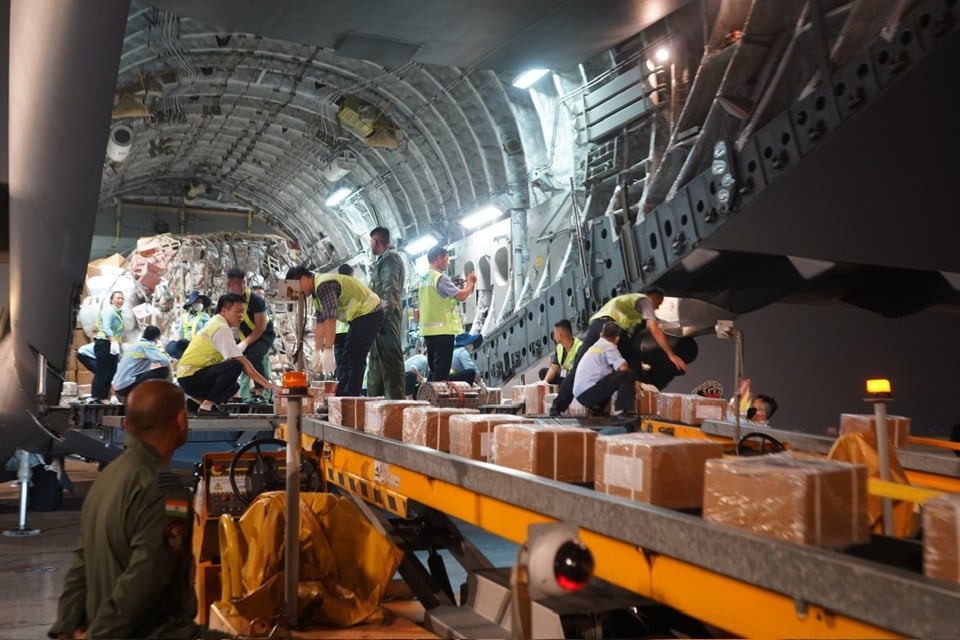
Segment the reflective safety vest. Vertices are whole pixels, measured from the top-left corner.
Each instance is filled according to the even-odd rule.
[[[338,320],[336,320],[335,325],[335,334],[339,335],[347,333],[349,330],[349,324]]]
[[[437,285],[443,274],[435,269],[429,269],[421,278],[419,287],[420,323],[420,336],[447,335],[457,335],[464,331],[461,321],[458,308],[458,301],[454,298],[443,298],[440,294]]]
[[[198,331],[206,325],[210,318],[208,314],[204,312],[192,313],[187,312],[181,318],[181,324],[180,333],[182,338],[189,341],[196,335]]]
[[[251,289],[245,289],[244,294],[245,299],[242,319],[242,323],[246,326],[248,330],[245,335],[248,335],[256,329],[256,323],[248,311],[252,294]],[[267,317],[268,324],[270,321],[269,315],[266,310],[264,312]]]
[[[609,317],[625,331],[630,332],[636,327],[643,329],[645,322],[642,313],[636,310],[637,301],[647,297],[643,294],[625,294],[613,298],[609,301],[596,313],[590,318],[591,322],[603,317]]]
[[[217,314],[212,319],[191,341],[178,363],[177,368],[177,378],[185,378],[191,376],[200,370],[224,361],[224,357],[216,348],[212,340],[215,333],[225,327],[230,328],[223,315]]]
[[[122,338],[122,332],[124,323],[121,309],[114,307],[114,311],[110,321],[110,329],[113,337],[119,340]],[[98,317],[94,329],[95,332],[94,337],[97,339],[109,339],[105,331],[101,329],[102,311]]]
[[[336,319],[341,322],[348,323],[359,317],[372,313],[380,305],[380,298],[356,278],[339,274],[323,275],[314,275],[314,306],[319,311],[324,311],[315,294],[317,287],[324,282],[335,281],[339,283],[341,290],[336,309]]]
[[[572,346],[565,356],[562,355],[562,345],[558,343],[556,347],[556,357],[561,369],[567,372],[571,371],[573,367],[575,359],[582,345],[582,341],[578,338],[574,337]]]

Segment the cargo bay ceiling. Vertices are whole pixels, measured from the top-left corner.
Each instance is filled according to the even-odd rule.
[[[259,2],[160,0],[150,4],[137,0],[131,4],[119,70],[113,124],[129,126],[129,156],[119,162],[106,158],[100,202],[103,209],[120,202],[128,213],[139,205],[206,210],[248,211],[298,241],[318,264],[348,258],[366,246],[368,229],[382,223],[404,240],[429,230],[450,240],[457,230],[449,221],[497,197],[501,207],[525,207],[531,175],[550,170],[550,153],[531,95],[509,85],[518,72],[533,66],[570,72],[579,84],[577,66],[659,21],[687,3],[683,1],[608,2],[600,12],[592,1],[397,1],[321,2],[306,0]],[[347,201],[334,208],[324,203],[341,186],[352,190]]]
[[[526,210],[573,188],[587,219],[607,215],[624,238],[609,249],[624,254],[624,289],[652,283],[744,313],[777,300],[840,301],[894,316],[939,304],[957,306],[960,260],[951,246],[960,222],[942,212],[956,159],[950,149],[959,139],[957,121],[946,108],[952,54],[957,10],[955,0],[892,0],[508,1],[320,1],[136,0],[130,5],[117,84],[112,127],[130,127],[129,157],[105,161],[100,198],[102,223],[118,205],[126,211],[236,212],[255,217],[300,243],[315,264],[328,267],[365,249],[369,228],[383,224],[404,241],[427,232],[451,242],[464,234],[457,219],[490,201],[503,209]],[[724,215],[678,212],[717,186],[704,179],[717,140],[728,142],[742,174],[737,199]],[[529,91],[510,86],[518,73],[533,67],[553,71]],[[829,107],[803,126],[801,106],[825,100]],[[918,60],[939,47],[941,62],[920,71]],[[328,197],[343,187],[351,193],[340,205],[327,205]],[[892,301],[901,290],[921,292],[907,303]],[[670,54],[668,62],[655,61],[661,46]],[[909,79],[890,88],[899,73]]]

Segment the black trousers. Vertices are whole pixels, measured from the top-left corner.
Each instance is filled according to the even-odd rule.
[[[346,361],[344,357],[347,333],[339,333],[335,335],[334,348],[334,353],[336,364],[334,376],[336,380],[340,380],[344,377],[342,373],[343,367],[342,363]]]
[[[475,382],[477,373],[474,369],[467,369],[462,371],[458,371],[449,375],[447,380],[466,382],[471,385]]]
[[[134,382],[130,385],[122,389],[115,390],[118,398],[123,399],[138,385],[145,380],[156,379],[166,380],[170,376],[170,371],[169,367],[158,367],[147,371],[136,376]]]
[[[415,400],[420,385],[416,374],[407,370],[405,373],[405,395],[412,396]]]
[[[454,341],[455,335],[443,335],[425,336],[424,341],[426,346],[430,381],[441,381],[449,379],[451,365],[454,348]]]
[[[350,323],[344,347],[344,362],[341,368],[342,376],[338,381],[336,396],[360,396],[362,392],[366,360],[372,344],[384,324],[384,312],[382,308],[371,313],[354,319]]]
[[[110,354],[110,340],[97,338],[95,341],[94,351],[97,360],[97,364],[92,384],[91,394],[94,398],[105,400],[109,398],[110,387],[117,368],[118,360],[118,356]]]
[[[208,400],[216,404],[222,403],[233,397],[239,390],[238,378],[243,370],[241,363],[235,359],[229,359],[202,369],[190,376],[178,378],[178,383],[185,393],[200,402]]]
[[[78,353],[77,358],[80,363],[87,369],[92,373],[96,373],[97,367],[97,361],[95,357],[90,357],[83,354]]]
[[[616,371],[602,378],[589,388],[580,394],[577,399],[583,406],[596,408],[605,405],[616,391],[617,399],[615,409],[619,411],[635,411],[635,390],[636,374],[631,369]]]

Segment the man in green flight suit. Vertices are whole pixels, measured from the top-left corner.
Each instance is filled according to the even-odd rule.
[[[80,544],[60,597],[57,619],[48,634],[50,638],[72,638],[84,632],[90,638],[174,638],[218,637],[193,622],[198,608],[190,577],[192,520],[190,495],[168,468],[174,451],[187,441],[188,427],[184,396],[178,387],[164,380],[148,380],[135,387],[128,398],[124,425],[128,435],[125,451],[102,471],[84,500],[81,517]]]
[[[370,248],[376,258],[372,265],[370,289],[385,302],[385,321],[370,350],[368,372],[368,396],[384,396],[389,399],[404,399],[404,370],[402,340],[402,315],[401,302],[405,279],[405,272],[403,259],[390,243],[390,231],[384,227],[376,227],[370,233]]]

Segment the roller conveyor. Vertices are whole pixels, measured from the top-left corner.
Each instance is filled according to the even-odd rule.
[[[403,517],[413,500],[518,543],[526,539],[528,525],[555,520],[575,523],[596,557],[596,575],[613,584],[672,607],[712,625],[747,637],[947,637],[956,634],[955,612],[960,604],[960,587],[928,579],[916,572],[838,552],[798,545],[707,522],[697,516],[644,505],[573,486],[340,427],[305,416],[302,433],[321,445],[325,480]]]

